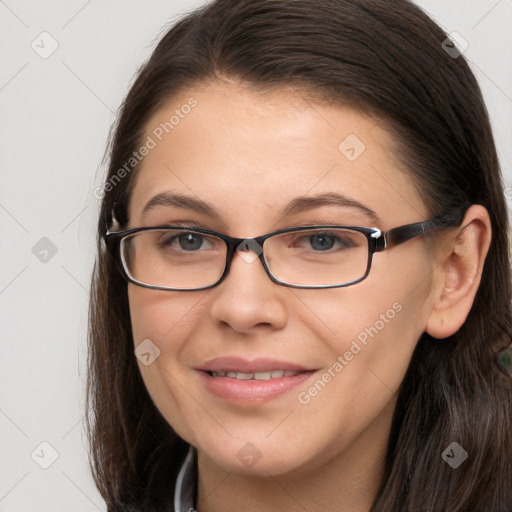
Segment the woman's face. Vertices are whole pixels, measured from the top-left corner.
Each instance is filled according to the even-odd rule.
[[[259,475],[310,471],[336,459],[359,461],[370,453],[384,455],[397,393],[418,339],[424,331],[431,306],[429,293],[433,268],[422,237],[374,255],[370,276],[357,284],[343,288],[321,289],[294,289],[271,282],[259,260],[251,260],[236,252],[228,276],[217,287],[199,291],[157,291],[129,284],[128,290],[135,348],[144,341],[160,353],[150,364],[138,361],[141,374],[154,403],[176,432],[199,450],[201,459],[230,471]],[[147,124],[144,142],[151,141],[136,180],[130,203],[130,227],[199,223],[203,226],[239,238],[254,237],[282,228],[311,224],[332,224],[377,227],[383,230],[429,218],[427,210],[409,178],[397,168],[392,138],[374,121],[350,109],[311,103],[287,88],[261,94],[235,83],[216,82],[204,88],[190,89],[178,95]],[[185,195],[209,204],[216,216],[161,200],[142,213],[149,200],[162,193]],[[291,213],[282,214],[298,198],[314,198],[325,194],[339,194],[352,201],[305,203]],[[236,377],[210,376],[206,371],[240,371]],[[267,381],[265,373],[280,370],[299,371],[293,375],[277,373]]]

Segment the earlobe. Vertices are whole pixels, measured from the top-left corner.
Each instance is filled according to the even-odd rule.
[[[450,336],[459,330],[465,321],[474,301],[481,280],[481,276],[485,260],[489,249],[491,238],[491,222],[487,211],[482,205],[472,205],[467,211],[461,226],[450,235],[446,239],[439,249],[434,262],[434,273],[437,284],[434,288],[432,299],[432,307],[427,320],[425,331],[435,338],[442,339]]]

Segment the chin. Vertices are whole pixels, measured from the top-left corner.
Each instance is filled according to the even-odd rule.
[[[309,466],[307,457],[301,456],[299,450],[304,450],[304,445],[295,447],[283,448],[283,444],[277,439],[272,442],[270,440],[238,441],[231,438],[223,443],[202,448],[200,442],[196,447],[210,458],[213,463],[228,472],[243,476],[262,477],[275,476],[298,471],[300,472],[300,468]]]

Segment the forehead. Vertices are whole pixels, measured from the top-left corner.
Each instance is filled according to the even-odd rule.
[[[391,208],[406,219],[422,208],[421,200],[408,177],[399,167],[393,156],[395,142],[377,121],[347,107],[314,103],[305,96],[289,88],[257,92],[239,84],[216,82],[202,88],[189,88],[176,95],[147,122],[143,141],[152,141],[150,150],[144,158],[138,171],[130,203],[130,218],[136,222],[140,220],[145,206],[154,196],[163,192],[175,192],[193,196],[214,206],[232,229],[260,225],[298,196],[331,193],[338,193],[368,205],[382,217]]]

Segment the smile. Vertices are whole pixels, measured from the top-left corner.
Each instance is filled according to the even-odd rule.
[[[285,377],[289,377],[294,376],[300,373],[296,371],[286,370],[273,370],[267,371],[250,373],[231,371],[218,371],[210,372],[211,377],[226,377],[241,380],[256,380],[263,381]]]

